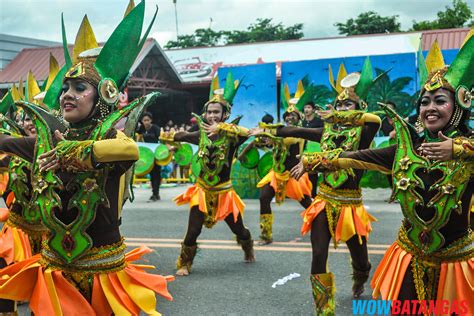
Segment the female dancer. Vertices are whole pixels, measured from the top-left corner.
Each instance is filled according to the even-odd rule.
[[[0,270],[0,298],[19,300],[30,300],[30,308],[36,315],[82,314],[86,315],[137,314],[142,310],[149,314],[155,314],[156,298],[154,292],[171,299],[166,287],[170,277],[148,274],[143,270],[150,267],[131,263],[152,250],[142,247],[125,255],[125,245],[119,230],[124,174],[138,157],[138,148],[132,140],[113,128],[114,124],[133,110],[144,106],[154,99],[154,94],[139,99],[120,110],[115,110],[118,100],[119,90],[125,83],[128,72],[144,42],[140,37],[144,14],[144,1],[129,12],[102,48],[98,46],[86,17],[83,21],[76,42],[72,63],[66,50],[66,67],[59,100],[61,114],[70,126],[63,135],[58,129],[54,132],[55,144],[45,119],[40,115],[40,109],[26,103],[18,103],[34,120],[38,134],[37,139],[29,137],[17,138],[1,135],[0,140],[0,150],[17,155],[33,163],[32,171],[33,198],[39,207],[42,221],[48,232],[40,254]],[[51,109],[55,104],[56,98],[46,94],[44,101]],[[122,54],[118,55],[116,49],[121,49]]]
[[[371,230],[371,222],[376,220],[366,210],[362,202],[359,184],[363,171],[341,170],[333,172],[325,172],[316,197],[308,208],[302,214],[304,221],[301,231],[303,235],[311,231],[312,254],[311,279],[314,300],[316,308],[316,313],[326,315],[334,314],[334,296],[335,290],[334,275],[327,271],[327,262],[329,246],[332,237],[335,248],[339,242],[346,242],[351,254],[353,273],[353,297],[358,298],[364,291],[364,284],[368,279],[371,266],[368,259],[367,242],[368,235]],[[284,127],[268,131],[280,137],[297,137],[321,143],[321,150],[338,149],[351,150],[368,148],[380,126],[380,118],[375,115],[365,112],[367,105],[365,101],[369,88],[373,83],[372,68],[368,57],[364,64],[361,74],[353,73],[346,76],[336,86],[340,87],[335,103],[335,111],[317,111],[325,122],[324,128],[313,128]],[[298,165],[291,172],[297,177]]]
[[[27,259],[41,251],[41,243],[46,233],[46,228],[42,225],[38,208],[32,200],[31,171],[31,163],[16,156],[6,156],[3,162],[7,165],[7,184],[3,193],[7,208],[5,214],[5,223],[0,233],[0,268]],[[14,108],[14,102],[26,97],[19,92],[14,85],[1,102],[2,115],[0,119],[8,129],[3,131],[19,136],[36,137],[36,130],[33,120],[20,108]],[[29,72],[26,87],[30,101],[34,100],[40,90],[31,72]],[[0,300],[0,313],[15,313],[16,307],[13,300]],[[50,61],[50,72],[47,82],[52,82],[57,74],[54,65],[58,64],[51,54]],[[15,118],[14,121],[4,115],[9,115]]]
[[[474,216],[471,207],[474,190],[473,172],[474,142],[468,124],[472,103],[474,38],[470,37],[462,48],[449,68],[445,67],[441,52],[435,43],[427,57],[428,78],[423,85],[417,105],[418,119],[424,129],[424,134],[421,138],[413,137],[406,122],[388,107],[383,107],[394,122],[397,133],[397,144],[387,148],[343,153],[333,152],[303,156],[303,161],[306,170],[323,167],[325,169],[356,168],[377,170],[391,173],[393,177],[393,197],[400,202],[404,218],[396,241],[388,250],[374,274],[371,284],[374,290],[373,296],[393,301],[398,300],[403,304],[393,313],[412,314],[454,314],[472,315],[474,311],[473,291],[474,259],[474,242],[471,224]]]

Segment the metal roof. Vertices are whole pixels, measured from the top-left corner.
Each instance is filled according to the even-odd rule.
[[[0,73],[0,88],[10,87],[12,83],[15,83],[26,79],[28,71],[32,71],[37,81],[41,82],[48,78],[49,70],[49,55],[52,54],[57,60],[60,66],[65,64],[62,45],[53,47],[35,48],[27,48],[22,50]],[[180,84],[181,80],[171,63],[162,50],[157,42],[152,38],[148,38],[131,69],[132,74],[143,59],[151,52],[159,52],[153,53],[153,57],[157,59],[157,63],[167,72],[174,83]],[[73,45],[68,46],[71,56],[72,54]]]
[[[424,31],[422,33],[422,50],[429,50],[434,41],[437,40],[441,50],[452,49],[459,49],[464,41],[465,38],[469,31],[469,28],[457,28],[455,29],[447,29]]]

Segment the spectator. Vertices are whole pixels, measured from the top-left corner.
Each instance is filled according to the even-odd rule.
[[[310,101],[305,104],[303,108],[304,114],[304,118],[302,121],[302,127],[309,128],[316,128],[323,127],[324,124],[322,120],[316,115],[315,114],[316,108],[317,110],[315,103],[312,101]]]
[[[261,121],[264,123],[269,124],[273,124],[274,120],[274,117],[270,114],[265,112],[266,114],[262,117]]]
[[[141,125],[139,128],[138,133],[143,137],[143,141],[147,143],[159,143],[160,129],[157,125],[153,124],[153,119],[151,113],[145,112],[141,119]],[[150,177],[152,189],[152,195],[149,199],[149,203],[150,202],[156,201],[161,199],[159,193],[161,182],[161,166],[154,164],[153,168],[150,173]]]
[[[315,104],[313,101],[309,101],[303,106],[304,117],[302,121],[302,127],[309,128],[320,128],[324,126],[323,121],[314,113],[317,109]],[[317,193],[318,177],[318,172],[313,173],[309,174],[309,178],[312,185],[312,195],[313,199]],[[305,149],[307,145],[307,141],[305,147]]]

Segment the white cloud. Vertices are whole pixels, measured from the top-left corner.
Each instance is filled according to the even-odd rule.
[[[370,9],[384,16],[391,15],[398,15],[403,29],[408,29],[414,20],[436,19],[436,13],[451,4],[451,0],[420,1],[404,0],[397,1],[381,0],[301,0],[297,1],[283,0],[262,0],[258,1],[242,0],[177,0],[179,30],[179,34],[192,34],[196,28],[205,28],[209,26],[210,18],[214,19],[211,27],[216,30],[227,30],[244,29],[258,18],[273,18],[275,22],[281,22],[285,25],[304,23],[304,33],[306,38],[339,36],[334,23],[344,21]],[[58,0],[0,0],[0,32],[9,34],[57,41],[61,41],[60,13],[64,12],[69,43],[73,41],[83,15],[87,13],[99,41],[106,40],[120,20],[129,0],[84,0],[80,1]],[[170,39],[175,39],[175,10],[172,0],[146,0],[146,26],[149,22],[157,4],[159,8],[158,16],[152,31],[153,36],[163,45]]]

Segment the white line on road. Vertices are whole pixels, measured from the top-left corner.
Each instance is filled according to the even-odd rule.
[[[254,249],[260,251],[268,251],[291,252],[310,252],[313,250],[309,247],[283,247],[267,245],[265,246],[255,246]],[[141,246],[147,246],[151,248],[180,248],[182,244],[178,243],[140,242],[130,242],[126,241],[126,246],[132,246],[136,247]],[[199,242],[199,248],[204,249],[231,250],[238,250],[242,248],[238,245],[215,245]],[[328,252],[337,253],[349,253],[349,249],[342,249],[340,248],[336,249],[330,248]],[[370,254],[384,254],[386,250],[375,250],[369,249],[368,252]]]

